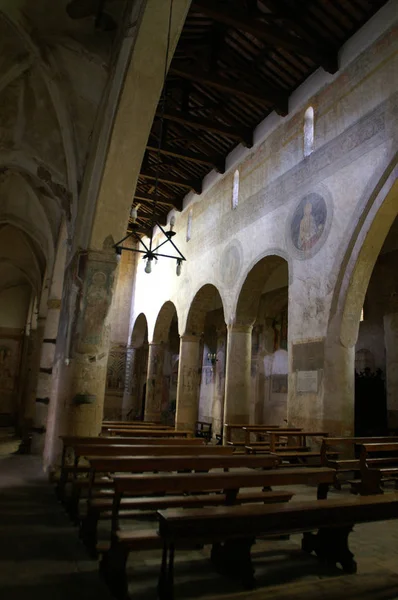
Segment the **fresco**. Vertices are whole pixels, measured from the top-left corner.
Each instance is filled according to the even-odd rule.
[[[307,258],[314,255],[320,248],[327,236],[328,210],[325,200],[320,194],[312,193],[303,198],[296,208],[290,222],[290,239],[294,250],[303,258]]]

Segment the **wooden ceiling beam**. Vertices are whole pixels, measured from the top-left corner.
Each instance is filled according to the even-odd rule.
[[[168,184],[177,186],[192,190],[198,194],[202,193],[202,180],[187,180],[178,178],[162,173],[156,174],[146,170],[141,170],[139,177],[146,179],[154,180],[158,179],[158,181]]]
[[[225,158],[221,157],[219,158],[205,155],[205,154],[191,152],[179,149],[175,149],[168,146],[158,147],[154,144],[148,143],[147,150],[154,152],[159,152],[162,154],[176,158],[186,160],[198,164],[203,164],[214,168],[219,173],[225,173]]]
[[[167,225],[167,215],[163,213],[155,212],[154,219],[155,222],[160,223],[160,225],[165,226]],[[152,219],[152,214],[139,213],[138,215],[138,219],[146,222],[150,222]]]
[[[194,0],[193,7],[209,17],[228,26],[250,34],[262,40],[271,45],[302,54],[309,57],[317,63],[322,56],[328,62],[330,61],[329,51],[325,51],[325,48],[317,44],[312,43],[295,36],[291,35],[276,25],[271,26],[260,20],[256,17],[250,17],[245,11],[236,10],[230,5],[225,4],[221,6],[213,0]]]
[[[303,11],[302,6],[298,9],[290,5],[285,4],[283,0],[260,0],[264,4],[279,17],[289,22],[289,27],[298,33],[298,35],[311,38],[314,42],[315,47],[319,49],[316,56],[316,63],[320,62],[322,67],[328,72],[333,74],[337,72],[339,68],[338,61],[338,50],[330,45],[326,45],[318,33],[311,28],[308,30],[308,24],[304,23],[303,18]]]
[[[260,103],[274,106],[277,113],[285,117],[288,112],[288,95],[285,91],[277,89],[270,85],[265,88],[262,84],[261,90],[252,88],[239,81],[231,81],[222,76],[204,71],[199,67],[189,68],[178,65],[173,61],[168,73],[203,85],[208,86],[230,95],[242,97]]]
[[[188,126],[192,128],[208,131],[226,137],[237,140],[242,143],[245,147],[250,148],[253,144],[253,135],[251,130],[238,125],[228,126],[211,119],[193,116],[188,113],[170,110],[166,108],[164,115],[163,115],[165,119]],[[156,116],[160,117],[162,116],[159,111]]]
[[[134,197],[134,202],[142,204],[146,206],[151,207],[155,201],[159,206],[163,206],[167,207],[174,208],[178,211],[182,211],[182,203],[181,199],[176,198],[170,199],[165,198],[162,196],[157,197],[153,194],[136,190]]]

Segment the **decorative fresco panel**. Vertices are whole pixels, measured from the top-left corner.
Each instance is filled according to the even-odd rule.
[[[308,259],[315,255],[323,245],[327,238],[331,226],[333,213],[333,203],[330,195],[325,188],[325,194],[313,192],[303,197],[295,208],[291,217],[288,221],[286,235],[288,247],[295,256],[300,259]],[[327,199],[324,198],[326,193]]]

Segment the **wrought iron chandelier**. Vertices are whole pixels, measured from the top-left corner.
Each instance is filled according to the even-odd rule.
[[[181,273],[182,262],[186,260],[172,239],[175,234],[173,230],[175,223],[175,218],[173,215],[170,221],[170,227],[167,232],[156,219],[158,196],[159,169],[161,161],[161,146],[163,138],[164,122],[164,117],[166,102],[166,81],[169,58],[170,41],[173,6],[173,0],[170,0],[170,6],[168,28],[166,52],[162,94],[161,95],[160,126],[157,155],[154,190],[153,193],[154,199],[152,212],[149,226],[150,230],[149,241],[149,245],[145,244],[142,238],[138,233],[138,227],[137,220],[140,204],[133,205],[130,212],[131,224],[131,230],[127,235],[114,245],[117,255],[120,256],[123,250],[126,250],[143,254],[143,259],[146,260],[145,273],[151,273],[153,260],[157,261],[160,257],[172,259],[176,260],[176,273],[178,277]],[[155,226],[158,226],[165,237],[165,239],[155,246],[153,238]],[[158,250],[167,244],[171,244],[178,255],[166,254]],[[122,245],[129,238],[137,240],[137,247],[132,248]]]

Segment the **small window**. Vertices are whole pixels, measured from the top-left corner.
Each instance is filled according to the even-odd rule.
[[[304,117],[304,156],[307,157],[313,152],[314,148],[314,110],[311,105],[306,111]]]
[[[187,225],[186,236],[186,240],[187,242],[190,241],[192,232],[192,209],[191,209],[188,215]]]
[[[236,209],[238,205],[239,199],[239,170],[237,169],[234,174],[233,183],[232,205],[232,209]]]
[[[362,307],[360,318],[360,322],[363,322],[364,320],[364,310]]]

